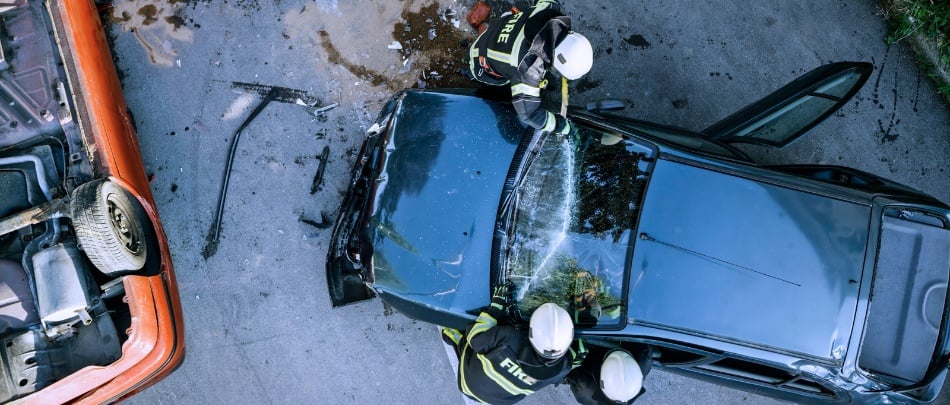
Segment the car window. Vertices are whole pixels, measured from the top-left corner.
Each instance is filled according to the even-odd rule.
[[[676,348],[663,345],[654,345],[653,349],[656,354],[655,360],[661,367],[681,369],[735,381],[736,380],[755,385],[771,387],[809,397],[830,398],[835,398],[837,393],[809,376],[788,370],[722,354],[716,354],[696,349]]]
[[[805,95],[761,120],[758,124],[747,127],[732,136],[741,137],[759,138],[775,144],[780,144],[785,141],[789,134],[798,132],[812,123],[815,118],[834,108],[862,77],[859,71],[854,73],[844,74],[817,89],[810,95]]]
[[[680,129],[665,127],[634,119],[611,114],[606,114],[616,123],[641,135],[646,135],[676,146],[704,154],[744,161],[752,161],[743,152],[727,144],[707,138],[701,135]]]
[[[855,93],[864,85],[874,66],[864,62],[840,62],[823,65],[803,75],[776,91],[702,131],[712,138],[731,143],[749,143],[783,147],[795,140],[848,102]]]
[[[506,276],[515,286],[515,297],[518,309],[525,319],[538,306],[546,302],[557,303],[573,314],[579,327],[606,327],[622,325],[627,252],[639,212],[638,208],[645,184],[645,176],[641,165],[646,164],[647,148],[604,131],[581,127],[578,134],[581,141],[572,143],[560,137],[550,136],[541,143],[517,193],[513,233],[509,247]]]

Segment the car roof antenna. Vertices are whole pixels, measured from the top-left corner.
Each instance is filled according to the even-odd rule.
[[[646,233],[639,234],[639,238],[642,240],[654,242],[686,253],[721,264],[744,270],[770,278],[789,284],[799,287],[802,285],[797,283],[756,270],[707,255],[670,243],[655,239]]]

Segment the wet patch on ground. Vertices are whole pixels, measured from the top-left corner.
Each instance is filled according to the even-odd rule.
[[[624,38],[624,42],[636,48],[641,49],[646,49],[651,47],[653,45],[643,36],[638,34],[634,34]]]
[[[583,93],[590,90],[594,89],[598,87],[602,84],[602,80],[591,79],[588,75],[576,82],[575,89],[578,93]]]
[[[193,41],[193,31],[188,25],[188,20],[182,13],[180,4],[185,2],[178,0],[170,0],[166,5],[147,0],[131,0],[113,3],[111,13],[106,13],[106,22],[120,26],[125,31],[132,32],[138,42],[146,52],[151,63],[156,65],[167,66],[173,66],[179,63],[176,44]],[[197,29],[197,25],[192,22],[192,26]]]
[[[465,77],[461,72],[468,69],[467,54],[469,45],[475,38],[474,34],[456,28],[454,23],[467,24],[460,12],[449,8],[441,8],[437,2],[421,8],[418,12],[410,12],[407,5],[402,14],[403,21],[394,25],[392,36],[402,46],[399,51],[403,61],[407,64],[415,64],[419,72],[416,87],[474,87],[474,82]]]
[[[392,90],[397,90],[395,84],[390,81],[388,77],[379,72],[370,69],[365,66],[354,63],[344,58],[340,52],[330,39],[330,34],[326,31],[319,31],[322,46],[327,55],[329,63],[343,66],[354,75],[370,82],[371,85],[376,86],[386,85]]]
[[[417,8],[411,0],[401,6],[392,24],[391,41],[387,41],[385,52],[395,52],[399,58],[397,63],[386,68],[379,64],[369,66],[355,57],[350,45],[353,41],[342,31],[342,27],[328,27],[317,32],[319,42],[331,64],[341,66],[355,76],[373,86],[383,86],[394,92],[406,87],[419,88],[474,87],[475,83],[461,73],[468,68],[467,56],[469,43],[476,37],[464,20],[464,13],[457,4],[455,8],[442,6],[437,1]],[[368,54],[373,54],[377,49],[370,49]]]
[[[882,113],[882,118],[877,119],[877,124],[881,143],[887,142],[892,143],[897,140],[900,136],[898,129],[901,120],[898,116],[898,90],[897,85],[901,80],[897,69],[888,69],[888,60],[891,53],[892,47],[887,45],[883,60],[878,67],[873,89],[872,94],[872,103],[878,107]],[[892,76],[890,86],[884,83],[883,87],[891,87],[882,91],[882,82],[885,72]],[[900,49],[896,49],[898,65],[903,55]],[[913,104],[915,109],[919,92],[915,92]]]

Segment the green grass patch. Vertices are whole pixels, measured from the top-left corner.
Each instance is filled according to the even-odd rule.
[[[884,16],[888,22],[889,30],[886,40],[890,44],[915,35],[920,35],[930,40],[936,45],[937,55],[936,63],[944,70],[950,69],[950,1],[946,0],[882,0],[881,3]],[[943,95],[950,96],[950,83],[943,83],[938,79],[938,89]],[[922,67],[932,77],[936,77],[933,66],[923,62]]]

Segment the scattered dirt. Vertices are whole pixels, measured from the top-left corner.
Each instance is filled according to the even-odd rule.
[[[175,47],[181,43],[190,43],[193,39],[193,31],[185,25],[185,19],[181,14],[181,8],[177,3],[181,1],[171,0],[168,4],[158,5],[152,0],[129,0],[113,3],[112,13],[108,17],[108,22],[121,26],[124,31],[132,32],[139,43],[148,54],[150,62],[157,65],[172,66],[178,62],[178,53]]]
[[[303,90],[284,87],[267,85],[259,83],[231,82],[231,88],[237,92],[242,93],[251,93],[256,94],[262,98],[266,97],[270,92],[275,92],[273,101],[293,104],[301,102],[311,106],[319,106],[323,104],[320,98],[311,95]]]
[[[456,19],[462,28],[465,23],[462,13],[453,9],[441,7],[439,3],[432,3],[422,7],[417,11],[412,11],[412,2],[407,2],[400,15],[400,20],[393,25],[392,38],[402,47],[397,50],[403,67],[398,72],[388,75],[345,58],[339,47],[333,42],[331,33],[325,30],[319,31],[320,40],[330,62],[344,67],[354,75],[368,81],[372,86],[385,86],[395,91],[407,86],[394,78],[412,72],[416,77],[415,83],[410,86],[415,88],[454,87],[474,87],[474,83],[461,74],[461,70],[468,68],[466,57],[469,44],[475,38],[474,34],[454,25]]]
[[[407,87],[425,88],[442,87],[474,87],[475,83],[460,73],[468,67],[467,56],[468,46],[476,37],[465,20],[466,6],[455,2],[423,1],[408,0],[399,5],[376,5],[379,15],[372,21],[362,22],[378,28],[381,23],[391,27],[391,38],[385,41],[397,41],[402,48],[394,51],[386,46],[390,44],[377,42],[370,48],[366,48],[368,38],[355,36],[351,25],[345,21],[335,21],[343,11],[344,20],[351,20],[351,7],[329,3],[312,7],[304,6],[290,18],[301,16],[318,24],[301,24],[301,28],[309,26],[331,64],[338,65],[375,87],[384,87],[392,92]],[[114,3],[107,21],[121,27],[124,31],[132,33],[146,52],[152,64],[172,67],[180,63],[177,49],[193,41],[194,33],[200,26],[187,17],[185,6],[192,8],[208,0],[129,0]],[[399,58],[395,65],[385,66],[378,58],[371,63],[360,56],[387,55],[397,54]],[[225,3],[249,11],[260,8],[256,0],[226,0]],[[286,40],[299,31],[292,28],[283,33]]]
[[[474,87],[474,82],[462,75],[461,70],[468,68],[467,56],[469,44],[476,38],[474,34],[455,27],[452,20],[460,20],[460,27],[467,28],[463,13],[449,8],[441,8],[437,2],[421,8],[418,12],[410,12],[407,6],[402,13],[402,22],[394,24],[392,36],[403,47],[399,51],[403,60],[415,60],[419,72],[417,84],[413,87]]]
[[[365,66],[354,63],[344,58],[330,39],[330,34],[326,31],[319,31],[322,46],[327,53],[328,59],[330,63],[343,66],[354,75],[369,81],[371,85],[376,86],[387,85],[392,90],[399,90],[388,78],[379,72],[370,69]]]

